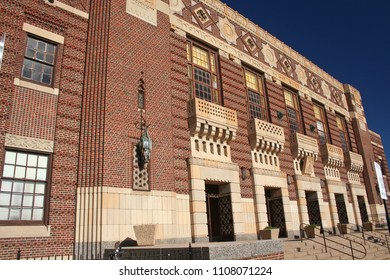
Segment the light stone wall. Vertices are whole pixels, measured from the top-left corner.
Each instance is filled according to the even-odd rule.
[[[243,213],[244,233],[244,234],[249,235],[257,234],[256,223],[255,214],[254,203],[254,199],[250,198],[242,198]]]
[[[329,194],[329,206],[332,225],[333,229],[337,228],[337,225],[339,222],[338,212],[336,202],[335,194],[342,194],[344,197],[344,201],[346,206],[348,218],[351,223],[355,223],[355,219],[353,213],[352,208],[348,202],[348,200],[346,188],[346,184],[341,182],[329,180],[327,180],[327,186]]]
[[[290,200],[289,204],[287,207],[290,209],[291,213],[291,228],[287,228],[289,237],[299,236],[300,232],[299,233],[300,223],[300,216],[298,204],[298,201],[292,201]]]
[[[373,222],[386,223],[386,215],[385,211],[384,206],[383,204],[370,204],[369,206],[372,216],[371,217],[371,219],[375,221]]]
[[[190,173],[190,180],[191,184],[190,189],[191,228],[192,240],[195,242],[207,242],[208,236],[207,215],[205,189],[206,184],[213,184],[221,186],[221,190],[225,193],[230,193],[231,197],[234,232],[237,241],[245,237],[244,210],[242,202],[239,175],[239,170],[238,165],[231,163],[225,163],[206,159],[194,158],[190,158],[188,161]]]
[[[309,224],[309,218],[306,197],[305,191],[313,191],[317,193],[317,196],[319,205],[322,224],[324,229],[332,229],[332,223],[329,208],[329,204],[326,202],[324,202],[320,183],[320,179],[307,176],[295,176],[296,180],[296,184],[298,195],[298,209],[300,217],[300,220],[302,223]]]
[[[362,196],[364,197],[367,213],[370,218],[371,214],[371,210],[369,206],[366,190],[364,185],[358,184],[350,184],[351,191],[352,197],[352,208],[355,218],[355,223],[362,226],[363,222],[361,216],[358,200],[358,196]]]
[[[189,195],[182,195],[171,192],[155,191],[148,192],[134,191],[130,189],[110,187],[105,187],[101,188],[94,188],[96,200],[101,197],[101,242],[113,242],[120,241],[128,237],[136,240],[133,228],[134,225],[147,224],[157,224],[156,241],[173,242],[181,240],[189,240],[191,235],[190,230]],[[91,224],[92,219],[88,220],[78,218],[76,227],[77,231],[75,236],[82,236],[89,232],[94,233],[90,235],[99,239],[99,229],[95,228],[97,226]],[[77,217],[82,216],[89,211],[89,216],[92,216],[92,212],[99,213],[99,210],[91,210],[88,203],[79,203],[77,209]],[[78,201],[93,200],[91,191],[86,195],[80,188],[78,191]]]
[[[265,192],[265,188],[269,188],[280,189],[283,203],[284,212],[286,227],[289,237],[292,237],[293,233],[293,217],[292,208],[290,207],[290,203],[288,191],[286,175],[284,173],[261,169],[254,169],[255,198],[257,221],[257,227],[259,230],[264,228],[264,227],[268,226],[268,220],[266,204]]]

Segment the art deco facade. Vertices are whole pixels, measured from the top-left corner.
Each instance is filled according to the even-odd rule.
[[[128,237],[135,239],[133,225],[154,224],[157,230],[156,243],[175,243],[256,240],[260,229],[270,225],[281,228],[280,237],[295,238],[301,223],[317,223],[327,230],[337,231],[337,223],[361,224],[369,220],[384,220],[384,206],[378,192],[373,162],[380,162],[387,189],[389,172],[380,136],[368,129],[359,90],[340,82],[274,37],[218,0],[97,0],[52,0],[0,1],[0,32],[3,36],[4,47],[0,73],[0,144],[2,177],[0,191],[0,259],[14,259],[19,249],[22,258],[54,257],[69,258],[101,258],[103,250]],[[142,167],[139,162],[137,147],[142,128],[138,99],[139,82],[144,83],[145,107],[142,114],[153,142],[150,161]]]

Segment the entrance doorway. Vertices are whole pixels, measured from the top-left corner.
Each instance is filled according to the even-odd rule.
[[[209,241],[213,242],[234,241],[234,231],[232,209],[231,197],[230,193],[224,192],[223,193],[223,189],[228,187],[216,185],[206,185],[206,195],[207,215],[208,231]]]
[[[342,224],[347,224],[349,223],[347,211],[345,202],[343,194],[335,194],[336,206],[338,214],[339,222]]]
[[[279,189],[266,189],[265,192],[267,212],[269,226],[279,228],[279,237],[287,237],[287,232],[285,218],[283,205],[283,201],[281,195],[281,190]]]
[[[322,222],[320,213],[320,209],[318,200],[317,193],[313,191],[307,191],[305,192],[306,198],[308,211],[309,221],[310,224],[315,224],[321,226],[322,229]]]
[[[370,221],[369,220],[368,214],[365,202],[364,196],[357,196],[358,204],[360,212],[362,223]]]

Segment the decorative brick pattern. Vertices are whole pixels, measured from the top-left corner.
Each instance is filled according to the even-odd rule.
[[[83,84],[83,73],[85,62],[87,20],[51,6],[40,0],[31,1],[4,1],[0,3],[2,33],[7,32],[6,49],[0,74],[1,101],[0,110],[0,128],[2,132],[0,138],[0,145],[3,147],[6,133],[18,136],[46,140],[53,143],[52,169],[50,180],[50,196],[48,200],[48,225],[50,225],[50,236],[42,237],[0,238],[0,259],[15,259],[20,247],[22,259],[61,256],[71,259],[73,254],[75,209],[75,187],[76,189],[80,122],[81,95]],[[59,35],[65,38],[64,45],[60,44],[58,48],[53,87],[59,89],[58,96],[14,85],[15,78],[20,79],[21,67],[25,49],[26,33],[22,30],[23,22]],[[2,162],[4,151],[2,147],[0,151],[0,158]]]
[[[249,117],[246,104],[247,100],[246,94],[244,88],[244,84],[242,66],[235,63],[224,57],[220,57],[220,61],[222,81],[222,88],[224,99],[224,107],[232,109],[236,112],[238,128],[235,139],[231,144],[232,162],[236,163],[240,166],[248,170],[251,168],[251,149],[248,143],[247,120],[248,122]],[[241,177],[240,179],[241,193],[242,197],[253,197],[253,192],[251,183],[252,179],[250,172],[247,172],[247,177],[244,181]]]
[[[333,189],[340,190],[349,182],[352,187],[346,189],[349,204],[356,201],[356,191],[364,196],[363,183],[367,190],[369,205],[379,205],[381,201],[375,189],[375,176],[370,167],[374,161],[382,161],[386,181],[389,185],[390,176],[380,136],[367,130],[359,93],[349,85],[343,85],[289,48],[219,1],[211,0],[156,1],[157,26],[126,12],[126,1],[106,0],[55,0],[81,11],[81,15],[40,0],[23,1],[10,0],[0,2],[2,32],[7,32],[6,49],[0,74],[0,161],[4,160],[4,146],[36,150],[36,141],[46,145],[42,150],[52,153],[48,210],[48,231],[43,235],[0,238],[0,259],[14,259],[20,247],[22,259],[59,258],[101,258],[104,247],[134,233],[130,226],[147,222],[159,223],[159,241],[188,240],[197,232],[207,233],[204,197],[204,182],[229,185],[233,190],[233,215],[238,233],[256,237],[257,217],[266,222],[258,213],[266,213],[266,204],[255,200],[265,198],[263,187],[255,191],[254,181],[266,181],[265,188],[279,188],[285,207],[286,225],[290,235],[300,218],[296,209],[305,215],[305,190],[316,191],[322,212],[327,211],[332,200],[328,182],[320,183],[337,177],[341,182],[333,184]],[[24,23],[50,32],[65,40],[58,45],[53,88],[27,87],[20,75],[24,55],[26,33],[23,29]],[[189,94],[186,37],[204,42],[218,53],[221,100],[219,105],[196,99]],[[250,120],[242,67],[252,68],[264,74],[268,121]],[[137,104],[137,82],[142,73],[145,83],[145,120],[154,145],[148,168],[140,171],[134,152],[140,135],[140,115]],[[290,134],[283,90],[284,86],[293,88],[299,94],[302,128],[299,134]],[[329,132],[329,142],[324,149],[318,150],[318,133],[309,129],[315,122],[313,100],[325,105]],[[336,116],[344,115],[352,150],[343,156],[340,152],[341,143]],[[283,259],[283,251],[259,256],[255,255],[250,259]],[[208,173],[195,182],[190,176],[206,168]],[[261,166],[253,163],[261,157],[269,162]],[[338,174],[329,176],[328,169],[337,170]],[[194,228],[193,217],[201,221]],[[190,189],[195,186],[199,188],[197,193]],[[197,202],[192,198],[195,194],[199,196]],[[189,170],[196,165],[200,170]],[[332,221],[323,217],[326,224]],[[270,162],[276,165],[268,169]],[[315,160],[319,155],[323,160]]]

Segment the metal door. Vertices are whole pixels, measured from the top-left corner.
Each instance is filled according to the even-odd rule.
[[[282,237],[287,237],[287,233],[285,219],[283,204],[282,198],[267,198],[268,202],[267,205],[268,209],[267,210],[269,214],[269,218],[270,226],[274,227],[278,227],[280,231],[279,232],[279,236]]]
[[[232,209],[231,198],[230,194],[220,194],[216,193],[214,188],[214,193],[210,193],[210,189],[206,189],[207,216],[209,239],[210,242],[227,241],[234,241],[234,231]]]
[[[344,196],[341,194],[335,194],[336,206],[340,223],[344,224],[348,224],[349,223],[347,211],[344,199]]]
[[[322,228],[322,222],[321,217],[319,204],[317,196],[318,195],[314,192],[306,192],[307,208],[308,208],[309,222],[311,224],[316,224],[321,226]]]
[[[362,196],[358,196],[358,204],[362,221],[364,223],[369,221],[369,219],[366,206],[364,197]]]

